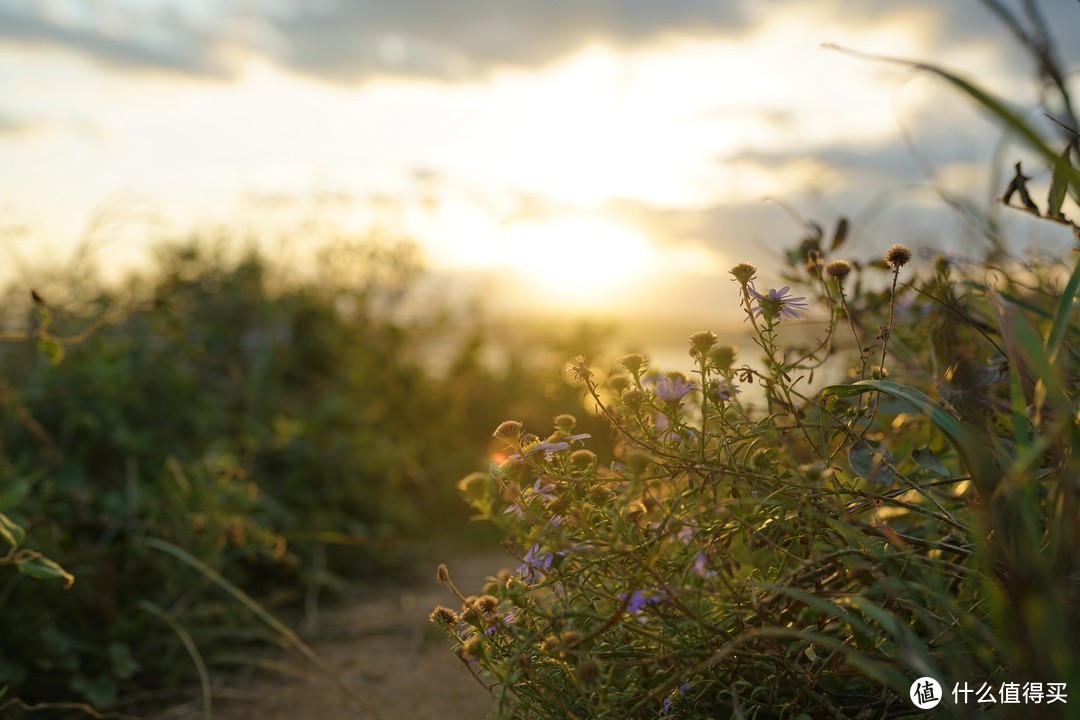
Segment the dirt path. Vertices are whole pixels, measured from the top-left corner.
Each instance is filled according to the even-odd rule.
[[[278,660],[288,666],[306,671],[307,678],[276,677],[258,681],[253,688],[221,693],[227,697],[215,697],[214,720],[359,720],[374,717],[364,709],[373,706],[382,720],[477,720],[492,709],[492,698],[451,653],[449,639],[426,619],[434,604],[459,605],[445,588],[434,583],[436,561],[432,562],[427,582],[421,577],[413,584],[384,587],[358,603],[325,612],[320,619],[320,632],[308,636],[311,647],[329,664],[341,681],[365,702],[357,703],[336,686],[331,678],[310,673],[311,667],[293,654]],[[465,594],[478,593],[486,577],[517,563],[499,550],[482,553],[458,554],[458,560],[449,562],[454,582]]]

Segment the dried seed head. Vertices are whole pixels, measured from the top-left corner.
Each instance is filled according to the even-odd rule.
[[[448,627],[454,627],[459,621],[459,616],[451,609],[441,605],[437,605],[433,610],[429,616],[429,621]]]
[[[554,418],[554,425],[556,429],[565,433],[570,433],[573,429],[577,421],[573,415],[563,413]]]
[[[523,425],[520,421],[508,420],[501,423],[494,431],[493,437],[509,442],[516,442],[523,431]]]
[[[899,269],[908,263],[912,257],[912,251],[905,245],[898,243],[891,246],[885,254],[885,261],[890,268]]]
[[[730,272],[739,283],[743,286],[748,285],[754,278],[756,274],[757,268],[750,263],[742,262],[731,268]]]
[[[463,647],[463,652],[466,657],[470,659],[482,659],[486,649],[484,641],[478,636],[473,636],[466,641]]]
[[[838,259],[830,262],[826,268],[826,274],[841,283],[851,273],[851,266],[846,260]]]
[[[585,658],[577,667],[575,671],[577,679],[582,686],[590,686],[598,680],[600,675],[600,665],[594,658]]]
[[[596,461],[597,457],[592,451],[585,449],[579,449],[570,454],[570,459],[572,463],[579,467],[586,467]]]
[[[540,648],[542,652],[549,654],[555,652],[558,647],[558,639],[555,635],[550,635],[541,642]]]
[[[519,457],[509,458],[499,465],[498,470],[503,476],[512,480],[519,480],[524,476],[526,468],[524,463]]]
[[[487,614],[494,612],[498,606],[498,599],[492,595],[488,594],[482,596],[476,600],[476,606],[482,613]]]
[[[643,393],[638,387],[632,387],[623,392],[622,399],[624,404],[633,409],[639,407],[645,397]]]
[[[471,624],[476,625],[480,623],[482,613],[480,611],[475,601],[471,601],[463,604],[461,619]]]

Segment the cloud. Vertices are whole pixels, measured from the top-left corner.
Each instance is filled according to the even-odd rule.
[[[211,77],[228,76],[233,68],[230,59],[241,52],[266,57],[289,70],[337,83],[358,84],[381,75],[450,80],[481,78],[499,67],[529,68],[549,64],[594,42],[631,49],[678,36],[706,39],[735,37],[752,31],[771,16],[808,7],[797,0],[773,0],[768,4],[737,0],[357,0],[221,0],[209,4],[173,0],[0,0],[0,40],[63,48],[123,70],[156,70]],[[869,0],[859,3],[833,0],[811,6],[824,23],[814,29],[826,40],[836,39],[847,29],[887,25],[904,16],[920,15],[919,28],[939,46],[948,47],[1007,38],[1008,34],[994,14],[978,3],[916,0],[898,6],[893,0]],[[1076,9],[1054,2],[1042,4],[1052,33],[1075,19]],[[1080,54],[1059,43],[1071,64]]]
[[[0,137],[11,136],[17,136],[25,134],[33,130],[34,126],[30,123],[22,119],[6,113],[0,109]]]
[[[739,3],[708,0],[595,0],[588,2],[577,0],[418,0],[411,2],[343,2],[303,3],[298,0],[270,20],[280,42],[279,61],[299,71],[342,82],[359,82],[379,73],[449,79],[479,77],[496,67],[529,67],[547,64],[596,41],[622,47],[644,44],[675,34],[720,35],[744,31],[749,22]]]
[[[772,15],[805,8],[800,0],[773,0],[768,6],[737,0],[515,0],[414,0],[410,2],[345,0],[285,0],[266,16],[278,61],[296,71],[343,83],[358,83],[377,75],[411,76],[450,80],[480,77],[497,67],[534,67],[555,61],[593,42],[623,48],[641,47],[675,35],[706,39],[732,38],[752,31]],[[866,0],[860,3],[834,0],[813,6],[824,22],[817,29],[827,41],[832,31],[890,25],[898,20],[916,18],[914,24],[937,46],[951,48],[991,40],[999,43],[1009,35],[998,18],[980,3],[915,0],[898,6],[894,0]],[[1063,9],[1060,2],[1043,4],[1051,31],[1067,25],[1073,9]]]
[[[153,70],[219,78],[229,73],[222,54],[227,44],[225,32],[227,24],[222,17],[207,18],[201,22],[178,6],[163,4],[132,9],[105,0],[82,4],[55,2],[32,3],[15,0],[0,0],[0,40],[26,45],[66,49],[115,68],[139,71]]]

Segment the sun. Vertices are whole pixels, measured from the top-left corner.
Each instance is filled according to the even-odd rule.
[[[591,217],[568,217],[552,220],[515,222],[505,229],[500,247],[499,263],[517,272],[525,287],[548,305],[583,310],[609,309],[617,303],[620,297],[631,291],[635,281],[644,275],[655,259],[655,253],[649,242],[642,234],[612,221]]]

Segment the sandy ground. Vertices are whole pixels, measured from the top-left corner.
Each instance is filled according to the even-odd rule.
[[[292,653],[269,658],[303,672],[303,677],[276,677],[256,681],[251,688],[228,688],[214,695],[213,717],[217,720],[358,720],[370,718],[377,720],[481,720],[493,708],[493,698],[450,651],[451,645],[445,635],[428,621],[428,615],[436,603],[455,608],[459,605],[447,589],[434,582],[437,562],[433,560],[426,580],[420,575],[415,582],[380,587],[362,600],[322,613],[318,632],[305,634],[306,640],[356,698],[351,698],[326,675],[314,672],[311,665]],[[448,562],[454,583],[465,594],[478,593],[486,577],[517,563],[503,552],[496,550],[482,553],[456,554],[459,560]],[[187,717],[201,717],[199,710]]]

